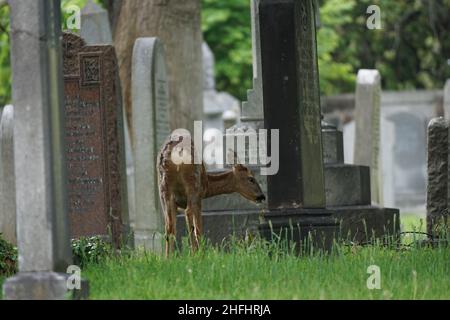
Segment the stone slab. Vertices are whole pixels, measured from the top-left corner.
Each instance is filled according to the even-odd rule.
[[[329,209],[340,226],[339,229],[339,237],[344,240],[352,241],[356,243],[365,243],[369,242],[374,238],[382,238],[386,236],[394,236],[394,238],[398,238],[400,230],[400,214],[398,209],[384,208],[369,205],[369,206],[329,207]]]
[[[371,205],[370,180],[370,170],[367,166],[362,166],[339,164],[325,165],[325,188],[327,203],[327,207],[337,206],[364,205]]]
[[[49,272],[34,272],[32,273],[20,273],[6,280],[3,286],[3,296],[5,300],[87,300],[89,293],[89,283],[85,280],[81,281],[81,290],[68,290],[67,286],[68,274]]]
[[[236,212],[222,211],[203,212],[203,223],[204,235],[212,244],[219,245],[228,243],[231,236],[241,239],[261,233],[270,240],[271,230],[267,220],[272,220],[272,230],[284,228],[290,230],[292,226],[300,225],[301,235],[307,235],[309,231],[313,231],[315,236],[315,243],[330,248],[332,239],[350,240],[356,243],[365,243],[372,238],[367,236],[368,234],[380,238],[389,235],[397,236],[400,231],[400,215],[398,209],[382,208],[371,206],[349,206],[347,207],[335,207],[320,211],[298,210],[290,213],[273,211],[272,217],[266,210],[241,210]],[[186,224],[184,215],[177,215],[177,237],[179,244],[182,237],[186,236]]]
[[[273,234],[280,234],[287,229],[290,230],[288,237],[289,241],[295,240],[297,243],[304,240],[310,231],[314,233],[314,244],[321,248],[331,248],[333,238],[333,234],[337,233],[338,228],[331,216],[329,212],[322,210],[320,212],[308,210],[297,209],[269,211],[263,209],[259,210],[243,210],[232,213],[225,211],[207,212],[203,214],[203,227],[205,237],[214,245],[226,245],[232,237],[239,239],[252,238],[259,234],[271,242]],[[179,244],[183,236],[187,236],[185,224],[185,217],[182,215],[177,215],[177,240]]]
[[[343,136],[343,132],[336,130],[322,129],[323,151],[323,158],[324,164],[329,164],[344,163],[344,157]]]

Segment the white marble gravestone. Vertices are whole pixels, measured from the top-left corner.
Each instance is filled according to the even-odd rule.
[[[14,166],[14,144],[13,137],[14,125],[13,121],[14,117],[14,109],[12,105],[8,105],[4,107],[2,113],[0,109],[1,116],[0,125],[0,232],[5,240],[17,246],[16,225],[16,208]]]
[[[382,205],[383,203],[380,163],[379,159],[380,155],[379,149],[380,147],[380,114],[381,92],[381,77],[378,70],[372,70],[362,69],[358,71],[357,80],[355,102],[355,137],[354,160],[354,164],[369,166],[371,173],[371,189],[372,201],[376,204]]]
[[[165,54],[163,45],[158,38],[138,38],[135,43],[133,54],[132,71],[132,124],[133,148],[135,175],[135,225],[134,230],[136,247],[143,247],[148,250],[162,252],[162,241],[164,221],[160,205],[156,167],[157,154],[170,133],[169,118],[169,93],[166,69]]]

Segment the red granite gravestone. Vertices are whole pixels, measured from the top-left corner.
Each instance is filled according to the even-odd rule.
[[[113,244],[120,246],[128,221],[126,186],[126,178],[123,135],[123,125],[120,89],[118,83],[116,58],[114,48],[108,45],[96,46],[86,46],[83,39],[73,33],[65,33],[63,37],[66,137],[69,202],[69,213],[72,238],[112,235]]]

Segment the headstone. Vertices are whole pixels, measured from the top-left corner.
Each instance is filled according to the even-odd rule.
[[[416,113],[410,110],[406,110],[401,112],[391,114],[391,115],[385,118],[394,124],[395,132],[394,136],[389,138],[394,138],[394,146],[393,159],[394,175],[393,179],[396,205],[410,211],[415,208],[426,203],[426,166],[427,160],[426,149],[426,126],[425,119],[420,113]],[[383,146],[384,150],[387,147]]]
[[[117,66],[114,48],[108,45],[89,46],[85,44],[83,39],[73,33],[63,33],[64,61],[65,113],[69,201],[69,213],[72,237],[103,236],[112,235],[114,246],[119,247],[127,238],[129,220],[127,199],[125,154],[122,103],[117,74]]]
[[[446,119],[450,119],[450,80],[449,78],[446,82],[444,89],[444,94],[443,98],[444,110],[445,117]]]
[[[89,0],[85,6],[82,10],[81,15],[81,27],[80,36],[85,40],[86,44],[90,45],[101,44],[113,44],[112,34],[109,19],[108,12],[92,1],[94,0]]]
[[[14,142],[13,138],[14,126],[14,109],[12,105],[6,105],[0,113],[1,117],[0,124],[0,232],[5,240],[17,246],[16,225],[16,206],[15,187],[14,164]]]
[[[371,171],[371,187],[372,201],[377,204],[383,204],[383,200],[380,165],[379,157],[380,135],[380,113],[381,91],[381,77],[378,70],[369,70],[363,69],[358,72],[357,78],[355,104],[355,131],[354,164],[369,166]]]
[[[253,71],[253,88],[247,91],[247,101],[243,102],[242,107],[242,112],[241,121],[256,121],[258,126],[263,126],[264,117],[262,80],[261,49],[261,32],[260,15],[259,8],[261,0],[251,0],[251,19],[252,41]]]
[[[344,158],[344,162],[348,164],[354,164],[354,156],[355,134],[355,122],[354,120],[347,123],[343,126],[343,130]]]
[[[239,112],[239,101],[231,95],[225,92],[217,92],[215,85],[214,72],[215,62],[214,55],[207,43],[205,41],[202,46],[204,82],[204,96],[203,100],[205,119],[204,126],[205,134],[208,129],[217,129],[223,133],[225,129],[225,125],[223,117],[224,113],[228,111],[235,111]],[[203,138],[206,139],[206,133]]]
[[[81,28],[80,35],[88,45],[112,45],[113,43],[111,28],[107,11],[99,6],[93,0],[89,0],[81,12]],[[126,159],[128,202],[130,226],[134,224],[135,212],[134,207],[135,205],[134,200],[135,196],[134,191],[134,167],[131,143],[131,138],[128,126],[128,122],[124,120],[124,130]],[[123,118],[126,119],[125,109]]]
[[[391,208],[395,208],[395,191],[394,187],[395,181],[395,175],[396,173],[394,165],[394,157],[396,144],[395,131],[395,123],[383,117],[381,119],[381,125],[380,138],[382,142],[380,150],[381,154],[380,158],[382,163],[382,175],[383,203],[385,207]]]
[[[324,185],[324,178],[319,88],[317,50],[314,13],[312,1],[265,1],[261,0],[259,9],[260,18],[262,81],[265,129],[280,129],[279,154],[280,168],[276,175],[268,176],[268,202],[269,208],[289,207],[324,208],[326,204]]]
[[[134,233],[135,237],[135,245],[156,252],[162,252],[162,236],[164,232],[164,222],[160,206],[156,167],[157,156],[164,142],[170,134],[169,119],[169,93],[166,69],[165,54],[163,44],[156,38],[138,38],[135,44],[133,53],[132,76],[133,107],[132,114],[132,126],[135,175],[135,190],[136,212]]]
[[[8,300],[27,299],[63,299],[68,298],[67,275],[62,274],[72,262],[67,214],[66,179],[66,168],[65,163],[63,114],[60,109],[63,102],[60,35],[61,22],[60,11],[60,0],[38,0],[34,1],[17,0],[9,2],[11,22],[11,56],[13,75],[14,133],[17,236],[19,259],[19,273],[5,282],[3,286],[3,297]]]
[[[429,124],[428,129],[428,175],[427,198],[427,233],[434,236],[439,236],[439,227],[442,219],[446,218],[448,215],[448,168],[449,132],[449,124],[443,117],[433,119]]]

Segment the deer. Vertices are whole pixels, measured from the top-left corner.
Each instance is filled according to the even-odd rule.
[[[183,142],[184,136],[171,134],[161,148],[157,158],[158,185],[161,204],[165,225],[165,256],[169,257],[174,251],[174,244],[176,237],[176,218],[179,208],[184,211],[192,254],[198,250],[200,243],[202,231],[202,199],[227,194],[237,193],[249,201],[260,203],[266,200],[265,196],[250,169],[241,164],[234,164],[232,168],[219,173],[208,173],[203,161],[199,164],[192,163],[187,161],[180,164],[173,161],[172,154],[178,152],[176,148]],[[193,144],[189,142],[191,159],[196,151]]]

